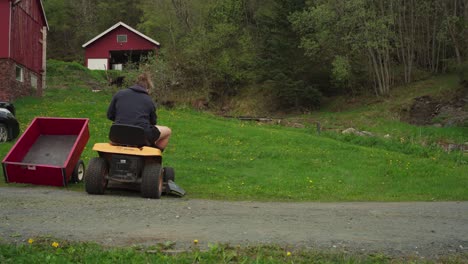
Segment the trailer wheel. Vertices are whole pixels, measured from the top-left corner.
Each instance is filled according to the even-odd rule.
[[[108,176],[109,170],[108,165],[105,159],[97,157],[90,159],[90,161],[84,177],[85,181],[85,188],[87,193],[92,194],[104,194],[107,184],[108,180],[105,178]]]
[[[83,181],[85,172],[85,166],[83,161],[81,160],[79,160],[75,167],[70,180],[71,183],[78,183]]]
[[[159,199],[161,197],[163,186],[163,174],[161,169],[161,165],[157,163],[150,163],[145,166],[142,173],[141,192],[142,197],[147,198]]]

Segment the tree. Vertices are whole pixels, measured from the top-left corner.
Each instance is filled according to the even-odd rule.
[[[181,80],[185,87],[200,86],[215,93],[226,94],[236,93],[237,87],[250,81],[255,56],[251,38],[250,23],[248,12],[248,1],[227,0],[217,1],[193,1],[163,0],[159,1],[147,0],[143,4],[145,21],[138,27],[146,31],[157,31],[163,41],[164,54],[170,57],[173,71],[182,71],[185,80]]]
[[[70,60],[68,61],[79,59],[78,54],[80,54],[79,50],[80,46],[75,40],[75,27],[73,23],[71,23],[71,18],[74,17],[74,11],[71,1],[55,0],[44,0],[44,6],[50,28],[50,31],[48,37],[47,53],[50,58],[59,58],[63,60]]]
[[[201,91],[207,95],[232,96],[245,87],[260,87],[276,97],[278,106],[284,109],[311,109],[318,106],[322,95],[327,96],[342,93],[354,93],[367,89],[379,96],[388,94],[393,85],[410,82],[421,76],[421,71],[435,73],[444,71],[467,60],[468,52],[468,0],[308,0],[100,0],[43,0],[50,27],[48,53],[51,58],[79,61],[83,59],[83,44],[119,21],[123,22],[158,40],[161,44],[159,55],[162,64],[159,70],[164,70],[163,86]]]
[[[377,95],[384,95],[388,93],[391,82],[391,53],[395,37],[392,29],[394,21],[392,17],[387,13],[391,4],[387,4],[382,1],[364,0],[341,1],[335,0],[333,1],[316,1],[305,10],[293,13],[290,17],[294,30],[301,35],[301,45],[305,50],[307,55],[312,58],[319,57],[331,63],[338,56],[353,58],[357,61],[364,55],[368,57],[369,67],[372,71],[374,90]]]
[[[325,64],[310,60],[304,56],[304,50],[300,47],[300,36],[292,30],[292,26],[286,15],[301,10],[305,7],[305,0],[272,0],[256,11],[256,39],[258,56],[257,67],[257,77],[256,81],[263,84],[270,92],[276,96],[278,106],[284,109],[299,109],[310,110],[319,107],[323,92],[330,94],[328,77],[329,69]]]

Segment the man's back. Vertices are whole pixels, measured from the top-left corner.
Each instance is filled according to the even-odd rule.
[[[136,85],[134,85],[115,94],[112,100],[107,113],[108,118],[118,124],[126,124],[139,126],[145,128],[153,127],[156,123],[156,119],[155,106],[151,98],[143,87]]]

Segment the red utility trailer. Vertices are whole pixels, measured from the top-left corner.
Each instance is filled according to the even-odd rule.
[[[6,183],[26,183],[42,185],[61,186],[66,186],[69,182],[81,180],[75,174],[80,173],[84,174],[84,166],[80,156],[86,145],[89,138],[89,131],[88,127],[89,119],[83,118],[65,118],[37,117],[32,122],[4,159],[2,165]]]

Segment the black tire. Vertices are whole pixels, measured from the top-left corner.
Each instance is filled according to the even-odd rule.
[[[101,158],[95,158],[97,157],[91,159],[88,165],[88,169],[86,170],[84,179],[85,181],[85,188],[87,193],[92,194],[104,194],[108,181],[105,176],[108,176],[109,170],[108,165],[105,159]]]
[[[168,184],[167,184],[169,180],[175,181],[175,173],[173,168],[171,167],[164,167],[163,170],[163,180],[164,184],[163,193],[166,195],[168,195],[170,190],[169,189]]]
[[[75,167],[70,180],[71,183],[78,183],[83,181],[85,173],[85,166],[83,161],[81,160],[79,160]]]
[[[161,165],[157,163],[150,163],[145,166],[142,173],[141,192],[141,196],[145,198],[159,199],[161,196],[163,188],[163,174],[161,169]]]
[[[8,129],[6,125],[2,123],[0,123],[0,143],[7,142],[9,138],[8,131]]]
[[[164,167],[163,180],[163,181],[167,183],[170,180],[174,182],[175,182],[175,172],[173,168],[171,167]]]

